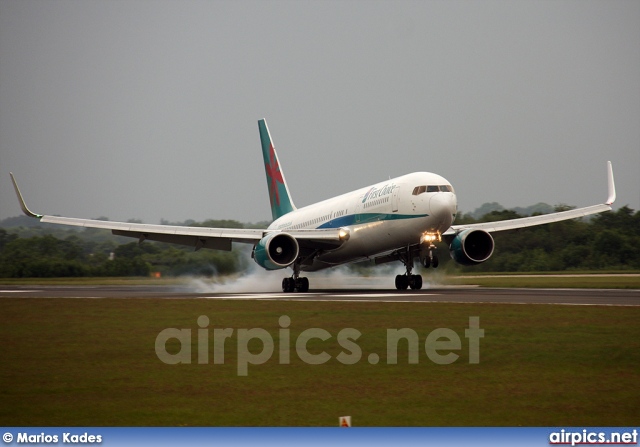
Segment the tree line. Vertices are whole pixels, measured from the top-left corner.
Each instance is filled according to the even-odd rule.
[[[200,250],[195,253],[193,248],[153,242],[137,243],[128,238],[112,236],[108,231],[93,229],[80,230],[54,226],[43,225],[10,229],[0,228],[0,277],[8,278],[95,277],[148,276],[155,274],[162,276],[176,276],[187,275],[206,276],[231,274],[246,269],[248,255],[247,247],[238,247],[230,252],[207,250]],[[244,224],[231,220],[211,220],[200,223],[191,221],[176,223],[178,225],[237,228],[242,228]]]
[[[197,275],[204,276],[231,274],[245,270],[251,261],[249,256],[250,246],[235,244],[231,253],[206,249],[195,252],[192,248],[152,242],[139,243],[127,238],[116,237],[103,230],[89,229],[80,230],[39,225],[28,227],[0,228],[0,278],[56,277],[148,276],[156,272],[163,276]],[[579,270],[623,270],[640,269],[640,213],[625,206],[614,212],[603,213],[591,218],[566,221],[512,231],[493,233],[495,248],[493,256],[485,263],[471,267],[458,266],[446,256],[447,246],[439,246],[441,267],[448,271],[477,272],[533,272]],[[493,210],[477,220],[472,214],[460,214],[456,220],[457,224],[503,220],[524,217],[514,210]],[[201,223],[190,221],[179,223],[194,226],[241,228],[246,226],[235,220],[209,220]],[[266,227],[267,222],[247,224],[246,227]],[[352,267],[359,270],[373,268],[365,263]],[[569,209],[560,205],[555,211]]]

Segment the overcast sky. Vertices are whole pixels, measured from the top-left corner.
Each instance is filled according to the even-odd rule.
[[[460,210],[467,212],[494,200],[509,208],[542,202],[586,206],[606,200],[606,160],[613,161],[619,205],[640,209],[640,1],[228,1],[0,1],[0,219],[21,214],[8,174],[14,171],[31,209],[40,213],[89,218],[106,216],[113,220],[141,219],[145,222],[222,219],[252,222],[271,219],[257,121],[266,117],[294,200],[298,207],[411,171],[428,171],[445,176],[456,189]]]

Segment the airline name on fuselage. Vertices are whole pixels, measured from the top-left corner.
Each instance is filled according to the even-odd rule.
[[[373,187],[365,194],[361,203],[365,203],[368,199],[369,200],[381,197],[387,195],[391,194],[398,185],[393,184],[386,185],[379,189]]]

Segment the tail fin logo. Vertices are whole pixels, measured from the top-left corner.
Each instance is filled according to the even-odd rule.
[[[278,157],[265,120],[258,120],[260,135],[262,152],[270,201],[272,216],[274,220],[296,209],[291,200],[290,194],[286,182],[285,177],[279,162]]]
[[[265,168],[267,175],[269,179],[269,186],[270,196],[271,202],[276,204],[280,207],[280,198],[278,188],[278,184],[284,185],[284,179],[281,173],[277,157],[275,155],[274,146],[270,143],[269,154],[269,163],[265,164]]]

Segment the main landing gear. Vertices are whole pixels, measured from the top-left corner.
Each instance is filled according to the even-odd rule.
[[[405,290],[409,287],[415,290],[420,290],[422,287],[422,276],[418,274],[414,275],[408,272],[403,275],[397,275],[395,279],[395,285],[398,290]]]
[[[299,276],[300,272],[300,265],[297,261],[293,266],[294,273],[293,273],[292,277],[287,277],[282,280],[282,290],[286,293],[290,293],[296,291],[302,293],[308,292],[309,288],[309,282],[308,278]]]
[[[415,290],[419,290],[422,288],[423,282],[422,276],[418,274],[412,274],[414,254],[408,246],[407,249],[403,252],[399,254],[399,260],[406,266],[406,273],[403,275],[397,275],[395,279],[395,285],[397,290],[405,290],[408,288]],[[432,243],[428,246],[426,254],[420,257],[421,263],[425,268],[429,268],[431,266],[434,268],[438,268],[439,262],[436,252],[436,246]]]
[[[309,282],[308,278],[304,277],[297,277],[299,278],[291,277],[285,277],[282,282],[282,288],[283,292],[288,293],[296,291],[303,293],[308,292],[309,288]]]
[[[414,256],[410,248],[408,246],[407,249],[403,252],[399,254],[399,260],[406,266],[406,273],[403,275],[397,275],[395,279],[395,285],[397,290],[405,290],[409,287],[415,290],[420,290],[422,287],[422,276],[418,274],[412,274],[413,266],[413,260]]]

